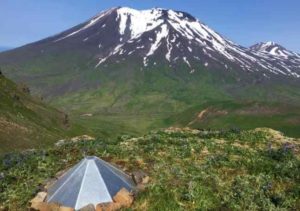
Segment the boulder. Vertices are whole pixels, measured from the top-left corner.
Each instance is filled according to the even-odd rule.
[[[5,176],[3,172],[0,172],[0,180],[2,180],[6,177]]]
[[[65,207],[61,206],[61,208],[60,206],[58,211],[75,211],[75,209],[73,208]]]
[[[140,170],[138,171],[136,171],[132,173],[132,177],[133,181],[137,184],[139,184],[143,183],[144,178],[148,177],[149,180],[149,178],[146,173]]]
[[[116,211],[120,209],[121,209],[121,204],[113,202],[109,203],[102,203],[97,205],[96,207],[96,211]]]
[[[71,138],[66,139],[62,139],[56,142],[55,145],[56,147],[60,147],[68,143],[76,143],[80,141],[91,141],[95,140],[95,138],[91,136],[87,135],[81,135],[83,136],[78,136]]]
[[[149,176],[145,176],[142,180],[142,184],[144,184],[144,185],[149,183],[150,179],[150,177]]]
[[[72,208],[64,207],[54,203],[49,203],[49,204],[45,202],[34,202],[30,208],[30,210],[41,211],[76,211]]]
[[[138,192],[142,192],[146,190],[146,186],[143,184],[138,184],[136,187],[136,191],[138,191],[134,193],[136,194]]]
[[[39,192],[30,202],[31,206],[29,207],[34,210],[41,210],[41,209],[45,210],[45,206],[46,206],[44,202],[47,196],[47,193],[45,192]]]
[[[132,178],[135,183],[136,183],[137,187],[137,189],[136,189],[138,192],[143,191],[145,191],[146,187],[146,186],[149,182],[150,181],[150,177],[145,173],[142,171],[137,171],[132,173]]]
[[[92,117],[94,115],[91,113],[84,113],[86,114],[81,114],[82,117]]]
[[[44,202],[45,198],[46,200],[47,194],[46,192],[40,192],[29,202],[33,203],[40,202]]]
[[[71,140],[74,144],[75,143],[79,141],[91,141],[95,140],[95,138],[91,136],[87,135],[81,135],[83,136],[78,136],[71,138]]]
[[[131,176],[132,176],[133,181],[136,183],[137,187],[137,189],[136,189],[138,192],[143,191],[146,189],[146,185],[149,183],[150,179],[150,178],[147,174],[140,170],[139,171],[133,172]]]
[[[92,204],[90,204],[86,206],[78,210],[81,211],[95,211],[95,206]]]
[[[47,203],[45,202],[33,202],[35,203],[31,203],[31,205],[30,210],[39,211],[52,211],[49,207]]]
[[[122,188],[113,198],[114,202],[118,203],[123,207],[129,208],[132,204],[134,199],[132,194],[127,190],[124,188]]]
[[[57,141],[55,144],[55,146],[59,147],[64,145],[65,144],[65,140],[62,139],[62,140]]]
[[[59,205],[55,203],[49,203],[48,206],[49,210],[52,211],[59,211],[60,205]]]

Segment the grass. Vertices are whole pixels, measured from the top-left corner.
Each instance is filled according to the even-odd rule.
[[[175,114],[165,119],[163,123],[166,125],[187,126],[195,128],[217,129],[226,128],[231,128],[252,129],[258,127],[268,127],[283,131],[286,134],[293,137],[300,137],[300,129],[299,125],[300,119],[299,106],[287,104],[265,102],[247,101],[249,102],[227,101],[216,101],[214,102],[209,102],[189,108],[179,114]],[[202,112],[204,112],[201,118],[197,116]]]
[[[1,153],[33,147],[38,149],[32,151],[20,152],[13,152],[1,157],[0,170],[0,209],[17,210],[26,210],[27,203],[39,189],[40,185],[58,171],[72,166],[86,155],[95,155],[113,163],[118,164],[129,172],[141,169],[150,175],[152,181],[145,191],[137,197],[133,210],[300,210],[299,140],[289,138],[270,130],[248,130],[258,127],[271,127],[282,131],[289,136],[300,137],[299,85],[275,81],[271,83],[246,83],[250,76],[238,73],[210,70],[198,66],[194,74],[190,74],[185,66],[172,69],[163,66],[141,70],[135,65],[137,61],[129,61],[124,64],[114,64],[97,70],[86,61],[92,61],[88,52],[81,54],[68,52],[58,55],[49,48],[45,56],[37,57],[30,51],[25,54],[21,52],[19,64],[5,66],[5,74],[19,82],[26,82],[33,88],[33,95],[44,96],[50,105],[58,108],[69,114],[70,127],[63,125],[64,114],[25,93],[9,80],[0,77],[0,135]],[[71,143],[55,148],[51,144],[64,137],[87,134],[98,137],[97,141]],[[173,129],[148,132],[153,129],[170,127],[169,126],[202,128],[206,130]],[[34,61],[23,59],[24,55],[35,57]],[[244,130],[230,130],[229,128],[240,128]]]
[[[35,147],[42,147],[51,144],[60,139],[77,133],[73,131],[80,131],[80,126],[76,124],[70,125],[70,122],[66,121],[65,114],[54,108],[44,104],[40,99],[35,98],[30,95],[29,91],[25,85],[17,85],[0,74],[0,135],[0,154],[14,150],[17,150]]]
[[[238,127],[245,129],[253,129],[257,127],[271,127],[282,131],[293,137],[300,137],[299,120],[300,122],[299,96],[296,91],[285,85],[271,84],[259,84],[253,85],[239,84],[230,76],[208,71],[200,67],[197,69],[197,73],[192,75],[185,71],[183,66],[182,71],[176,70],[171,70],[166,67],[160,67],[156,69],[146,69],[142,71],[136,71],[134,67],[114,65],[108,68],[103,68],[96,73],[92,70],[94,78],[102,79],[99,88],[84,89],[80,91],[67,93],[49,101],[52,105],[72,114],[75,120],[87,125],[99,134],[107,134],[107,138],[114,134],[128,133],[133,134],[143,134],[153,129],[172,126],[188,126],[196,128],[212,128],[216,129]],[[210,110],[204,118],[189,125],[200,112],[209,108]],[[92,113],[93,117],[83,119],[79,116],[85,113]],[[219,110],[227,113],[222,115],[218,114]],[[107,128],[106,124],[111,124],[113,128]]]
[[[2,172],[0,187],[0,207],[11,210],[26,210],[27,203],[39,189],[40,185],[53,176],[60,170],[70,167],[79,161],[86,155],[96,155],[107,161],[118,165],[128,172],[143,170],[150,175],[151,181],[144,192],[139,194],[132,208],[134,210],[298,210],[300,206],[300,182],[299,171],[300,165],[299,140],[286,137],[276,131],[265,129],[250,130],[242,131],[238,130],[204,131],[185,129],[174,129],[154,131],[141,137],[131,137],[127,135],[111,140],[100,139],[95,141],[68,143],[60,147],[52,147],[42,150],[29,151],[22,153],[11,153],[1,158],[0,172]]]
[[[236,127],[243,129],[252,129],[258,127],[271,127],[282,131],[291,136],[300,137],[299,123],[300,119],[299,108],[299,86],[295,86],[291,83],[280,83],[276,80],[272,83],[247,83],[243,80],[239,81],[240,76],[246,80],[250,79],[248,75],[241,76],[238,72],[228,72],[213,70],[209,71],[201,66],[197,67],[194,74],[190,74],[185,66],[174,68],[163,66],[158,66],[154,68],[144,68],[141,72],[139,64],[134,60],[95,69],[93,65],[86,62],[91,60],[88,54],[73,53],[55,54],[50,53],[39,57],[34,62],[30,60],[22,62],[22,66],[16,65],[7,65],[3,68],[7,74],[18,81],[26,81],[33,89],[33,94],[45,96],[46,102],[64,112],[69,114],[71,123],[76,124],[75,130],[71,130],[73,134],[90,134],[98,137],[111,138],[126,133],[130,134],[141,135],[153,129],[175,126],[201,128],[212,128],[216,129]],[[263,111],[257,112],[246,112],[254,108],[256,103],[261,107],[266,107],[267,115]],[[206,109],[210,109],[202,119],[196,119],[197,114]],[[280,111],[269,115],[268,109]],[[92,114],[92,117],[82,117],[83,114]],[[219,111],[227,113],[222,115]],[[188,124],[195,120],[194,124]]]

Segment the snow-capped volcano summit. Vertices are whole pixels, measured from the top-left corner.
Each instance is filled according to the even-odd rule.
[[[232,54],[236,53],[243,54],[243,50],[230,41],[225,39],[195,18],[187,13],[159,8],[140,11],[129,8],[124,7],[112,9],[101,13],[77,29],[63,34],[53,41],[59,42],[86,34],[81,40],[85,42],[93,42],[98,38],[99,54],[103,55],[99,57],[99,61],[97,67],[112,57],[121,56],[127,56],[134,55],[143,59],[144,66],[150,65],[151,57],[154,57],[156,53],[164,53],[165,61],[169,63],[184,62],[190,67],[192,67],[191,63],[195,60],[201,61],[200,56],[206,55],[207,59],[203,59],[202,64],[207,66],[214,53],[221,55],[232,61],[238,61]],[[115,31],[112,41],[108,47],[107,39],[104,41],[95,36],[95,30],[99,34],[106,31]],[[152,61],[152,64],[159,63],[156,61]],[[231,54],[226,51],[233,51]],[[110,48],[106,52],[106,47]],[[88,29],[92,34],[87,31]]]
[[[196,73],[199,68],[212,69],[222,71],[235,71],[251,73],[269,78],[274,76],[293,77],[300,78],[300,59],[298,55],[274,43],[261,43],[249,48],[243,47],[225,38],[189,14],[184,12],[157,8],[141,11],[125,7],[117,7],[100,13],[88,21],[59,34],[25,47],[32,47],[31,51],[39,54],[50,50],[61,53],[66,51],[79,52],[83,52],[93,59],[88,62],[96,69],[109,68],[109,65],[123,63],[134,63],[139,66],[141,70],[161,65],[166,65],[170,68],[182,67],[185,66],[191,74]],[[293,55],[292,61],[289,57]]]
[[[285,55],[292,55],[292,53],[274,43],[268,43],[248,49],[241,46],[223,37],[189,14],[184,12],[169,10],[158,8],[140,11],[125,7],[118,7],[101,13],[85,23],[59,35],[53,39],[53,43],[70,42],[83,42],[87,45],[93,45],[98,48],[95,57],[95,67],[100,68],[111,63],[118,63],[132,57],[141,63],[142,68],[150,67],[162,63],[167,64],[172,67],[183,63],[190,69],[191,74],[195,72],[199,66],[226,70],[239,69],[248,72],[261,72],[266,76],[270,74],[289,76],[300,77],[299,66],[286,60],[285,62],[281,60],[289,58]],[[274,61],[273,55],[280,56],[280,61]]]
[[[282,46],[272,41],[267,41],[269,42],[262,42],[254,45],[249,48],[252,50],[267,53],[268,53],[274,56],[285,57],[285,58],[292,57],[300,57],[298,54],[288,50]]]

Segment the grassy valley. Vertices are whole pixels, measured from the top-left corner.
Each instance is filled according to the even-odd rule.
[[[74,134],[88,134],[98,137],[112,139],[124,134],[141,135],[155,129],[172,126],[213,129],[230,128],[252,129],[258,127],[269,127],[280,130],[293,137],[299,137],[299,125],[300,117],[299,110],[300,88],[294,83],[286,84],[279,82],[268,84],[257,82],[251,84],[246,77],[241,81],[236,73],[229,74],[223,71],[217,71],[209,70],[202,66],[198,66],[196,72],[192,75],[184,66],[171,70],[165,66],[159,66],[155,68],[147,68],[141,71],[134,61],[112,65],[98,69],[85,62],[89,60],[86,56],[80,57],[79,55],[70,53],[70,55],[43,56],[33,62],[21,62],[24,72],[19,65],[3,65],[4,72],[19,83],[26,82],[31,88],[34,96],[43,96],[48,104],[68,114],[70,122],[79,126],[71,130]]]
[[[71,113],[73,119],[96,130],[98,134],[106,135],[108,137],[119,135],[123,133],[136,134],[143,134],[152,129],[174,126],[200,128],[231,128],[252,129],[258,127],[271,127],[282,131],[291,136],[299,137],[299,126],[300,116],[298,86],[293,91],[286,86],[273,84],[269,86],[262,84],[256,84],[252,85],[241,83],[237,85],[234,77],[220,76],[199,67],[199,72],[193,75],[187,73],[177,73],[166,70],[162,67],[159,71],[155,69],[146,70],[142,73],[135,71],[135,75],[127,80],[125,75],[116,75],[109,70],[122,68],[118,66],[115,68],[105,69],[93,74],[104,82],[97,88],[85,89],[75,92],[68,92],[60,96],[50,99],[50,104]]]

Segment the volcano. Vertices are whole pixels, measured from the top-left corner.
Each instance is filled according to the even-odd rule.
[[[46,54],[65,54],[71,51],[80,54],[85,54],[89,59],[86,63],[96,69],[100,69],[116,63],[125,63],[129,60],[133,60],[136,64],[140,65],[140,69],[146,69],[160,64],[167,65],[171,68],[182,67],[184,64],[191,74],[197,72],[197,67],[202,66],[208,69],[218,69],[224,71],[242,71],[260,75],[269,78],[276,77],[289,77],[300,78],[300,55],[296,53],[289,51],[273,42],[260,43],[248,48],[243,47],[225,38],[191,15],[185,12],[169,10],[158,8],[140,11],[124,7],[118,7],[102,12],[86,22],[74,27],[59,34],[29,45],[24,46],[6,53],[0,54],[0,63],[17,62],[42,57]]]
[[[96,119],[98,126],[105,128],[100,132],[116,134],[121,131],[140,132],[160,126],[176,125],[201,127],[238,125],[240,127],[250,128],[260,126],[270,126],[276,129],[297,128],[300,116],[295,112],[300,104],[300,56],[274,42],[259,43],[250,47],[244,47],[226,38],[186,12],[157,8],[146,10],[137,10],[125,7],[119,7],[104,11],[81,24],[48,38],[15,49],[0,53],[0,64],[4,74],[10,79],[27,84],[34,95],[41,96],[53,105],[76,116],[83,115],[83,122],[90,116]]]

